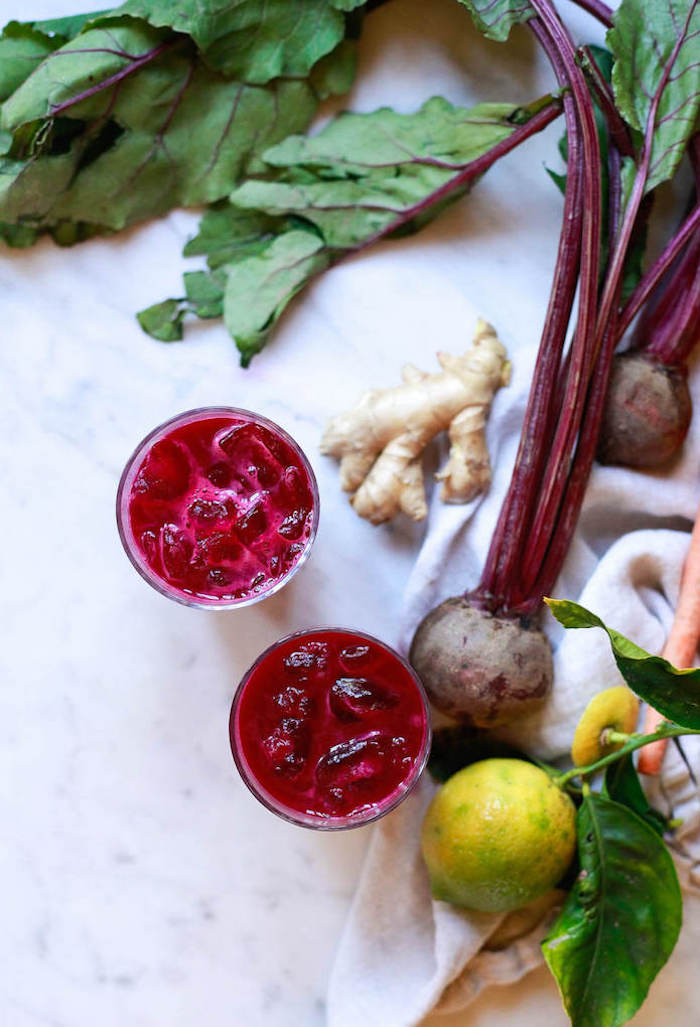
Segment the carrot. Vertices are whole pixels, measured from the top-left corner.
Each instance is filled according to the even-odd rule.
[[[687,668],[693,664],[700,639],[700,515],[699,511],[691,536],[689,548],[682,572],[679,598],[672,626],[662,653],[663,658],[679,668]],[[641,750],[638,767],[641,773],[652,775],[659,774],[667,740],[663,739],[648,745]],[[644,729],[646,733],[653,733],[663,717],[650,706],[647,711]]]

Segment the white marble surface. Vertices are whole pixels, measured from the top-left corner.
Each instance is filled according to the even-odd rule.
[[[317,456],[323,421],[369,385],[394,382],[404,359],[431,368],[435,347],[459,349],[466,342],[472,306],[497,324],[512,351],[537,339],[554,259],[560,204],[541,164],[554,159],[557,125],[491,172],[470,197],[418,237],[383,246],[324,275],[285,318],[268,350],[244,373],[222,325],[193,325],[185,344],[166,346],[144,337],[132,316],[140,306],[180,291],[181,245],[197,221],[189,212],[63,252],[46,241],[26,252],[0,252],[2,512],[2,696],[0,700],[0,896],[0,1024],[15,1027],[321,1027],[325,981],[367,842],[367,829],[331,836],[287,826],[256,804],[237,777],[229,752],[226,720],[235,683],[260,650],[287,631],[316,623],[355,625],[395,642],[402,593],[422,531],[404,523],[376,530],[357,519],[339,492],[336,465]],[[188,610],[159,596],[139,579],[121,551],[112,512],[118,475],[133,446],[151,427],[180,410],[216,402],[248,406],[283,424],[306,449],[318,474],[322,499],[321,526],[311,562],[281,594],[251,609],[227,613]],[[525,32],[508,52],[480,39],[457,4],[399,0],[371,16],[361,50],[361,77],[350,103],[365,111],[386,102],[408,111],[436,92],[456,102],[534,97],[551,83]],[[541,972],[520,987],[483,998],[460,1024],[564,1024],[552,982]],[[69,0],[3,0],[2,17],[63,14]],[[576,27],[588,21],[565,3]]]

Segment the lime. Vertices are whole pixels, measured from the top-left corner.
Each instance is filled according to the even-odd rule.
[[[577,725],[572,745],[571,755],[575,766],[584,766],[593,763],[619,748],[624,743],[610,743],[600,736],[608,729],[627,734],[635,730],[637,724],[639,703],[637,698],[627,686],[622,685],[609,688],[595,695],[589,702]]]
[[[550,890],[561,878],[570,864],[575,850],[575,808],[569,796],[560,790],[542,769],[520,759],[488,759],[468,766],[451,777],[435,796],[425,816],[422,834],[423,855],[428,868],[433,896],[438,899],[480,911],[503,912],[522,907]]]

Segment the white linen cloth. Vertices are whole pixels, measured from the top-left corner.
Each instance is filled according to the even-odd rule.
[[[432,900],[419,846],[421,820],[436,787],[425,774],[416,792],[376,827],[355,899],[338,949],[328,992],[328,1027],[412,1027],[433,1009],[446,1012],[466,1006],[487,986],[515,981],[542,962],[540,944],[553,914],[552,908],[522,936],[493,952],[484,947],[505,917],[460,910]],[[578,528],[554,596],[577,600],[652,653],[661,651],[671,621],[691,527],[700,499],[700,422],[696,416],[681,459],[665,471],[645,475],[625,469],[594,467]],[[497,395],[488,429],[495,478],[490,492],[466,507],[444,507],[433,494],[427,535],[406,591],[400,648],[406,653],[417,623],[435,604],[476,584],[513,463],[528,386],[523,369],[533,364],[520,350],[512,387]],[[563,631],[548,614],[542,622],[554,648],[555,687],[543,710],[502,731],[502,737],[541,759],[556,760],[566,756],[581,712],[593,694],[620,681],[605,633],[596,629]],[[675,746],[669,743],[660,780],[650,785],[655,806],[684,820],[672,843],[684,890],[700,886],[700,800]],[[694,736],[682,742],[689,759],[700,777],[700,742]],[[700,365],[697,361],[690,377],[696,408],[700,410]]]

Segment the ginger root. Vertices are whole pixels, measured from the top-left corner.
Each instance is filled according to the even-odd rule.
[[[491,325],[478,320],[471,350],[458,357],[438,352],[437,357],[443,372],[430,375],[408,364],[403,370],[403,385],[364,393],[353,409],[330,420],[321,441],[321,452],[340,459],[341,487],[354,494],[351,503],[358,514],[378,525],[402,511],[415,520],[422,520],[427,514],[421,459],[422,450],[443,429],[449,432],[450,447],[449,460],[436,477],[442,482],[441,497],[446,503],[467,502],[488,486],[492,476],[485,436],[486,419],[494,393],[510,381],[510,365],[504,348]]]

